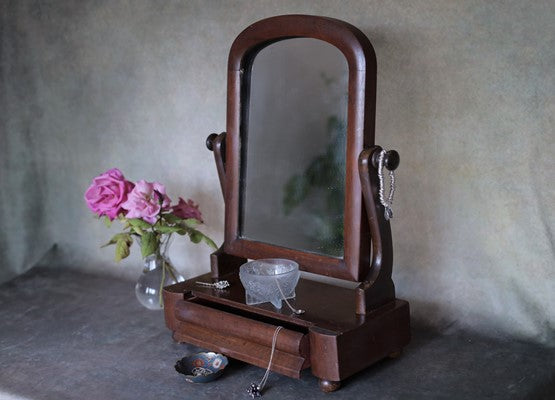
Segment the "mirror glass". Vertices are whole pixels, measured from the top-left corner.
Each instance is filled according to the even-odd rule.
[[[274,43],[261,50],[252,63],[248,111],[243,115],[242,136],[241,203],[240,236],[247,239],[334,257],[343,257],[343,227],[348,86],[348,67],[346,59],[338,49],[326,42],[310,38],[295,38]]]

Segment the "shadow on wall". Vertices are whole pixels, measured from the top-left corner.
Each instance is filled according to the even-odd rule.
[[[452,315],[458,326],[495,334],[512,334],[553,345],[555,338],[551,316],[552,276],[549,272],[553,253],[549,230],[544,229],[549,201],[540,200],[535,208],[533,190],[527,180],[544,179],[548,161],[528,156],[528,147],[536,141],[546,148],[549,139],[536,134],[534,125],[542,122],[541,108],[542,88],[537,85],[535,74],[521,74],[530,65],[542,78],[547,71],[537,69],[544,61],[535,58],[532,65],[526,64],[527,51],[539,56],[540,43],[534,48],[530,39],[543,43],[536,35],[515,41],[501,28],[506,21],[480,10],[475,17],[483,19],[478,23],[468,16],[449,27],[447,39],[439,42],[437,26],[405,32],[401,26],[364,29],[376,49],[378,65],[376,142],[384,147],[399,150],[401,163],[396,175],[397,187],[392,225],[395,260],[393,271],[398,297],[410,299],[414,316],[441,325]],[[526,97],[535,90],[534,104]],[[496,40],[484,41],[484,34]],[[549,199],[549,189],[541,193]]]
[[[38,101],[36,82],[37,67],[33,64],[32,53],[29,49],[29,39],[26,32],[18,28],[17,21],[18,6],[10,2],[6,15],[11,15],[15,18],[8,18],[3,15],[0,25],[0,68],[0,107],[4,115],[0,120],[3,143],[0,155],[2,166],[0,173],[3,190],[0,191],[2,228],[0,232],[0,257],[3,261],[0,267],[0,282],[5,280],[30,268],[47,250],[50,244],[45,221],[45,192],[41,153],[36,136],[41,134],[41,126],[44,112]],[[17,85],[9,84],[18,81]],[[10,77],[9,83],[5,77]]]
[[[393,208],[395,217],[391,221],[394,249],[394,280],[398,297],[410,298],[412,314],[418,319],[433,321],[440,327],[454,323],[446,318],[442,303],[423,300],[416,290],[430,285],[441,285],[441,263],[436,259],[441,255],[434,252],[438,240],[436,235],[446,223],[444,219],[445,214],[437,211],[441,205],[438,201],[445,192],[445,187],[435,174],[440,171],[427,162],[428,155],[437,153],[436,143],[430,137],[433,114],[429,101],[419,101],[433,96],[430,82],[433,78],[426,62],[414,63],[410,61],[417,57],[418,44],[424,40],[414,31],[403,32],[396,28],[361,28],[374,46],[378,63],[376,124],[375,143],[385,148],[397,150],[401,156],[401,163],[396,172],[396,189]],[[430,282],[432,275],[437,282]]]

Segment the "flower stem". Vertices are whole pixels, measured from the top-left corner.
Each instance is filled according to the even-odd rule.
[[[165,266],[166,262],[163,260],[162,276],[161,279],[159,291],[159,304],[162,309],[163,307],[163,297],[162,299],[163,290],[165,279],[165,274],[166,270]]]
[[[164,267],[167,268],[168,271],[175,283],[179,282],[178,281],[175,273],[175,269],[171,263],[164,261]]]

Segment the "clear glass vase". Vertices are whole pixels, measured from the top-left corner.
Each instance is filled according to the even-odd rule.
[[[135,286],[135,291],[138,301],[145,307],[152,310],[159,310],[163,309],[162,291],[164,287],[175,283],[185,281],[184,277],[177,271],[171,262],[167,254],[171,240],[171,234],[161,240],[160,248],[157,253],[147,256],[144,261],[144,269]]]

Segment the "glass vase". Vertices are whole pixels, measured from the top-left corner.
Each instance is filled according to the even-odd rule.
[[[162,291],[165,286],[171,285],[185,280],[183,276],[177,271],[171,262],[167,254],[172,237],[168,235],[161,240],[160,248],[157,252],[146,257],[144,261],[144,269],[135,286],[135,291],[137,299],[145,308],[153,310],[159,310],[163,309],[163,304]]]

